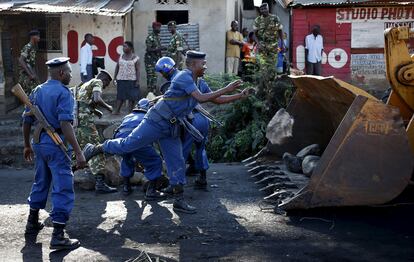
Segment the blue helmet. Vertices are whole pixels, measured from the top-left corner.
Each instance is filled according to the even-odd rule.
[[[146,98],[143,98],[139,100],[136,107],[140,109],[147,110],[148,110],[150,105],[150,101]]]
[[[172,58],[168,57],[164,56],[166,57],[161,57],[157,62],[155,66],[155,69],[156,71],[161,73],[162,72],[167,73],[167,74],[174,68],[175,64],[174,60]]]

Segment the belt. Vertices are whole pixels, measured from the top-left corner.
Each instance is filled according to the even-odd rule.
[[[178,120],[174,113],[169,106],[169,105],[164,102],[162,98],[161,100],[156,103],[153,108],[154,108],[155,113],[161,117],[163,119],[168,121],[172,124],[173,124],[177,123],[177,119]]]
[[[185,95],[187,96],[177,97],[163,97],[159,100],[170,101],[182,101],[187,99],[191,96],[189,95]]]

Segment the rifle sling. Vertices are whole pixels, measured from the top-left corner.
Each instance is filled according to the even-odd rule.
[[[33,142],[36,144],[40,143],[40,138],[42,133],[47,131],[39,124],[36,124],[34,127]],[[57,133],[58,135],[62,135],[63,133],[61,129],[59,128],[57,129],[55,129],[54,133]]]

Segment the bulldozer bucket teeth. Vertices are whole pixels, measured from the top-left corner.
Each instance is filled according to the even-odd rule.
[[[265,176],[269,176],[277,174],[283,174],[282,172],[273,170],[264,170],[260,171],[260,172],[256,174],[251,176],[252,178],[261,179],[265,177]]]
[[[260,161],[255,160],[251,162],[250,162],[244,165],[247,167],[256,167],[254,166],[260,165]]]
[[[256,174],[261,171],[266,170],[278,170],[281,168],[278,166],[261,165],[259,166],[257,166],[248,170],[249,173]]]
[[[390,201],[399,195],[409,183],[414,167],[414,160],[403,121],[398,108],[383,103],[362,90],[335,78],[329,78],[306,76],[291,77],[297,89],[287,109],[290,115],[294,118],[293,137],[286,140],[281,144],[273,145],[268,143],[263,151],[269,155],[263,155],[255,161],[266,161],[266,157],[273,160],[275,156],[281,157],[284,152],[296,153],[306,146],[317,143],[323,152],[321,158],[310,179],[293,196],[282,199],[280,207],[287,210],[292,209],[304,209],[328,206],[352,206],[382,204]]]
[[[263,153],[263,149],[261,150],[253,156],[250,157],[241,161],[241,163],[246,164],[255,160]]]
[[[255,182],[255,184],[261,184],[269,182],[275,182],[290,181],[288,177],[287,176],[277,175],[269,175],[271,176],[264,177],[264,178],[260,180]]]
[[[284,198],[292,196],[294,194],[290,191],[286,190],[280,190],[272,193],[271,195],[264,197],[265,200],[269,200],[273,199],[278,200],[282,198]]]
[[[267,169],[267,166],[265,165],[259,165],[261,166],[257,166],[252,168],[247,171],[248,173],[255,174],[263,170]]]

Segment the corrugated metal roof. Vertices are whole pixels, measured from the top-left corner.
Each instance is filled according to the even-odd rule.
[[[333,0],[329,1],[325,0],[291,0],[290,7],[311,6],[355,6],[359,4],[370,5],[376,5],[374,4],[382,5],[386,4],[387,5],[410,5],[414,4],[413,1],[401,0]]]
[[[75,13],[92,14],[110,16],[123,16],[132,9],[135,0],[57,0],[47,1],[43,0],[37,1],[10,1],[0,0],[0,12],[35,12],[58,13]]]

